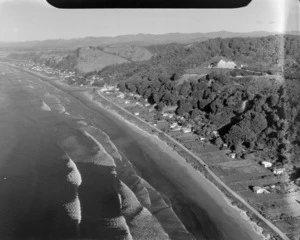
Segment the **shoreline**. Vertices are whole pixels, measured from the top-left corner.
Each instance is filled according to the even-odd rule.
[[[248,221],[255,224],[251,224],[255,232],[259,235],[265,239],[271,239],[266,237],[261,233],[264,231],[271,232],[274,237],[274,231],[283,239],[288,239],[283,233],[268,220],[261,216],[257,211],[253,211],[245,201],[241,201],[241,198],[233,194],[226,188],[224,183],[222,184],[214,177],[214,173],[209,169],[205,163],[200,161],[187,149],[183,146],[177,141],[173,139],[171,140],[165,138],[172,138],[153,126],[151,126],[151,129],[154,129],[156,134],[148,130],[141,125],[145,124],[150,125],[150,124],[135,116],[123,108],[107,99],[103,96],[98,93],[97,100],[94,100],[93,97],[94,93],[91,92],[91,89],[75,87],[73,87],[73,90],[78,89],[78,91],[84,95],[91,101],[103,108],[110,111],[110,113],[129,124],[132,128],[148,137],[151,136],[151,141],[155,138],[156,142],[157,139],[171,148],[172,151],[176,152],[180,157],[184,158],[185,162],[187,163],[204,176],[214,187],[220,191],[225,199],[231,207],[239,209],[240,215],[242,218],[245,213]],[[41,78],[46,78],[54,83],[49,83],[57,87],[58,85],[65,89],[70,86],[55,79],[56,78],[51,78],[38,73],[33,72],[26,69],[20,68],[28,73]],[[189,161],[182,156],[178,151],[179,150],[173,148],[172,145],[179,145],[179,148],[187,153],[190,153],[194,161]],[[162,133],[162,136],[159,136],[159,133]],[[276,237],[273,239],[278,239],[278,236]],[[104,104],[103,101],[108,101]],[[113,108],[118,108],[118,111]],[[173,141],[171,146],[170,141]],[[101,97],[102,102],[99,101]],[[131,121],[133,117],[133,121]]]
[[[254,209],[256,211],[252,211],[245,203],[244,205],[245,201],[240,201],[240,197],[236,198],[236,195],[232,195],[224,186],[226,184],[222,182],[224,185],[220,185],[219,182],[215,181],[216,179],[211,176],[211,172],[214,176],[214,174],[203,161],[194,162],[190,162],[185,159],[186,163],[192,166],[196,170],[202,174],[212,185],[222,193],[223,197],[231,207],[237,209],[239,212],[241,217],[247,220],[251,225],[254,231],[260,236],[264,239],[278,239],[279,236],[282,239],[288,240],[288,238],[275,226],[268,220],[266,219]],[[181,157],[183,158],[178,151],[168,144],[168,142],[160,138],[159,133],[163,132],[151,125],[151,127],[157,131],[158,135],[149,132],[145,129],[137,124],[127,119],[124,115],[129,114],[138,121],[145,122],[145,124],[150,125],[143,120],[129,112],[117,104],[112,102],[108,99],[98,93],[97,100],[93,100],[93,93],[90,92],[90,89],[82,92],[91,101],[95,102],[103,108],[110,111],[110,113],[114,115],[134,128],[138,131],[142,132],[148,136],[156,138],[169,147]],[[120,113],[111,106],[107,106],[103,105],[103,102],[99,102],[99,97],[118,108],[125,114],[123,115]],[[172,138],[165,133],[163,133],[164,137]],[[278,230],[276,232],[270,225],[271,225]],[[187,148],[183,150],[190,152]],[[174,140],[175,141],[178,145],[178,140]],[[266,235],[262,233],[267,231]]]
[[[224,199],[228,204],[231,207],[239,212],[240,217],[247,221],[251,226],[254,231],[264,240],[270,239],[270,237],[266,236],[263,234],[264,228],[258,225],[256,221],[251,220],[247,213],[247,210],[241,208],[234,204],[234,200],[231,200],[226,193],[219,188],[214,182],[210,180],[208,176],[207,177],[208,172],[204,172],[195,167],[191,164],[194,169],[198,171],[211,185],[213,187],[221,193]],[[134,129],[134,131],[137,131],[141,134],[147,137],[151,137],[151,141],[160,141],[160,143],[165,145],[171,149],[166,149],[160,146],[162,150],[168,153],[171,151],[177,155],[187,163],[185,164],[190,164],[190,163],[185,160],[181,155],[166,142],[159,138],[156,134],[152,134],[147,131],[148,130],[143,129],[139,126],[131,122],[123,116],[118,113],[116,111],[104,106],[99,102],[92,99],[93,98],[92,94],[88,91],[83,92],[83,94],[91,101],[93,101],[97,103],[101,107],[107,109],[105,110],[110,110],[110,113],[117,117],[123,121],[124,121]]]

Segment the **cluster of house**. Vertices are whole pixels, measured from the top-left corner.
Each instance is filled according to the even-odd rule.
[[[270,185],[272,186],[259,187],[261,186],[255,186],[252,188],[253,192],[255,192],[257,194],[270,193],[270,188],[274,189],[275,188],[277,187],[274,185]]]
[[[174,122],[169,125],[171,126],[169,126],[172,131],[182,131],[184,133],[191,133],[192,131],[192,126],[191,124],[187,124],[186,126],[179,125],[178,122]]]
[[[97,81],[98,82],[99,81],[103,81],[104,79],[97,75],[92,75],[90,76],[85,79],[88,85],[92,85]]]
[[[111,93],[116,91],[120,91],[119,90],[116,86],[110,85],[106,85],[106,84],[98,90],[102,93]]]
[[[57,75],[62,78],[66,78],[75,77],[76,73],[75,71],[63,71],[54,69],[50,67],[48,67],[44,64],[38,64],[34,63],[31,61],[28,62],[20,64],[20,66],[29,68],[32,70],[39,72],[43,72],[49,75]]]
[[[271,169],[272,169],[272,172],[276,175],[281,175],[285,172],[285,168],[273,168],[273,163],[267,161],[263,161],[259,163],[266,168]],[[253,187],[253,192],[257,193],[258,194],[266,193],[270,193],[270,189],[274,189],[277,187],[274,185],[269,185],[271,186],[266,186],[262,187],[258,186]]]
[[[262,165],[266,168],[268,168],[272,169],[272,172],[276,175],[280,175],[284,173],[285,172],[285,168],[272,168],[273,164],[270,162],[266,161],[262,161],[261,164]]]

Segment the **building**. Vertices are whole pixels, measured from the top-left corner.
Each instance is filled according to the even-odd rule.
[[[172,129],[173,129],[179,125],[177,124],[179,123],[175,122],[171,124],[170,127]]]
[[[133,114],[136,116],[138,116],[140,114],[137,112]]]
[[[261,163],[265,168],[269,168],[272,167],[273,164],[270,162],[266,161],[262,161]]]
[[[219,62],[215,62],[208,66],[208,68],[228,68],[232,69],[236,68],[237,64],[232,61],[230,61],[220,60]]]
[[[180,131],[182,127],[180,126],[178,126],[174,128],[173,127],[173,131]]]
[[[215,137],[219,137],[219,135],[218,131],[213,131],[212,133]]]
[[[185,126],[187,127],[182,127],[182,132],[185,133],[191,133],[192,131],[192,127],[190,126]]]
[[[117,95],[118,98],[122,98],[122,99],[126,96],[122,93],[121,93]]]
[[[236,157],[236,153],[230,153],[229,156],[230,158],[235,159]]]
[[[280,175],[284,173],[285,171],[285,169],[283,168],[275,168],[274,170],[273,168],[273,173],[276,175]]]
[[[253,187],[253,192],[255,192],[257,194],[270,193],[268,190],[263,187],[262,187],[257,186]]]

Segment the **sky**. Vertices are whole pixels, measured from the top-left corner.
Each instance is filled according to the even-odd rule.
[[[77,38],[89,36],[112,36],[141,33],[160,34],[175,32],[186,33],[224,31],[238,32],[267,31],[273,32],[294,31],[299,31],[300,11],[300,5],[298,0],[253,0],[247,7],[236,9],[122,9],[58,9],[51,6],[44,0],[0,0],[0,41],[23,41],[53,39],[64,39]]]

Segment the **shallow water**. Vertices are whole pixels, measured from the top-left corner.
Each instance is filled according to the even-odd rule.
[[[235,209],[228,205],[220,192],[216,189],[194,169],[178,159],[178,156],[168,154],[154,141],[140,134],[125,123],[89,101],[83,98],[81,93],[70,88],[65,89],[71,95],[66,95],[31,76],[31,84],[35,89],[26,87],[26,79],[22,78],[22,74],[15,70],[16,77],[13,73],[0,78],[0,145],[3,150],[0,154],[0,201],[0,232],[7,235],[18,236],[25,231],[26,233],[35,232],[36,236],[44,236],[53,232],[51,225],[55,217],[52,213],[56,206],[47,204],[44,200],[61,193],[63,188],[50,192],[44,191],[60,185],[59,178],[63,173],[55,178],[46,170],[62,163],[54,160],[64,155],[62,149],[58,146],[53,129],[59,124],[71,125],[76,121],[63,113],[65,109],[72,116],[80,116],[85,122],[105,131],[117,148],[124,159],[128,159],[147,182],[166,197],[166,201],[171,203],[175,212],[185,225],[198,239],[219,240],[241,240],[260,239],[251,228],[250,224],[243,220]],[[110,203],[118,205],[118,200],[112,188],[101,184],[93,190],[95,194],[88,193],[84,194],[87,185],[83,185],[82,190],[84,207],[91,217],[93,213],[93,195],[104,195],[100,189],[107,190],[114,200]],[[95,170],[94,166],[78,164],[78,168],[82,175],[83,182],[88,183],[92,186],[95,179],[89,183],[89,174]],[[100,171],[104,171],[98,177],[96,182],[107,181],[105,169]],[[59,105],[56,111],[44,111],[53,106]],[[117,217],[119,211],[106,213]],[[13,196],[14,202],[9,202],[8,196]],[[84,225],[86,234],[89,225]],[[62,102],[67,97],[68,103]],[[47,216],[46,221],[39,221]],[[43,101],[48,105],[46,109]],[[20,227],[23,222],[28,223]],[[47,183],[46,185],[40,184],[40,182]]]

